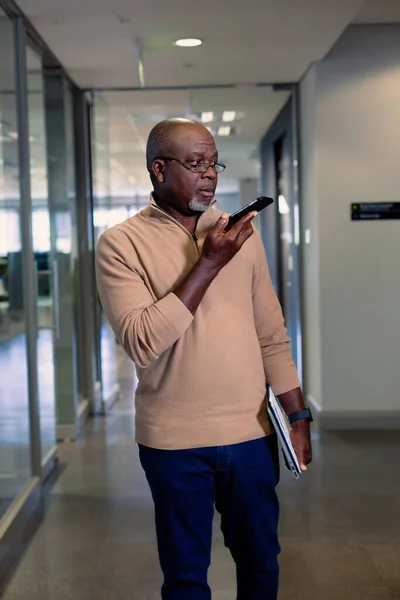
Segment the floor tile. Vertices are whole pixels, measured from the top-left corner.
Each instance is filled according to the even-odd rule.
[[[84,438],[76,443],[60,445],[60,457],[64,468],[47,501],[46,515],[13,576],[3,597],[10,600],[159,600],[162,578],[158,562],[152,501],[146,480],[141,469],[134,441],[134,387],[136,380],[133,368],[127,359],[121,359],[119,364],[122,387],[121,399],[105,417],[89,423]],[[342,434],[325,434],[317,436],[314,442],[314,463],[301,481],[295,481],[283,466],[279,491],[281,506],[281,581],[280,600],[400,600],[400,521],[398,517],[400,469],[397,457],[400,451],[400,436],[376,433],[360,434],[346,432]],[[235,600],[235,565],[224,545],[217,515],[214,525],[214,540],[209,578],[214,600]]]

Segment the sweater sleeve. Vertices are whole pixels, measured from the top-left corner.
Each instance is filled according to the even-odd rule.
[[[253,303],[255,324],[262,354],[266,381],[271,387],[274,393],[278,395],[299,387],[300,383],[291,353],[290,342],[284,322],[282,311],[272,283],[263,245],[259,235],[256,230],[253,237],[256,248],[256,254],[253,269]]]
[[[132,249],[126,242],[125,235],[122,231],[110,229],[102,234],[96,247],[96,273],[98,289],[103,308],[116,336],[128,355],[138,366],[145,368],[179,339],[193,321],[193,315],[174,293],[170,293],[156,302],[132,262]]]

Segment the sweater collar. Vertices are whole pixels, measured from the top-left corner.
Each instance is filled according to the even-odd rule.
[[[157,204],[152,193],[150,196],[149,213],[150,217],[158,219],[161,223],[174,223],[190,235],[190,232],[178,221],[168,213],[157,205]],[[208,230],[212,226],[215,224],[217,214],[213,210],[218,201],[214,199],[209,209],[200,215],[197,223],[196,232],[198,234]]]

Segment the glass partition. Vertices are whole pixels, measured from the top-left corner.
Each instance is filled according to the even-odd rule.
[[[28,481],[31,474],[27,362],[27,337],[24,313],[24,299],[22,281],[22,262],[21,215],[22,210],[19,187],[18,133],[15,60],[12,22],[0,11],[0,416],[0,519]]]
[[[93,168],[93,188],[94,222],[96,241],[102,232],[108,227],[115,216],[115,222],[119,222],[128,216],[124,207],[117,209],[118,215],[112,214],[111,201],[111,164],[110,160],[109,111],[107,103],[100,97],[95,97],[93,107],[93,133],[92,146]],[[101,362],[102,396],[104,405],[112,403],[118,395],[119,390],[117,362],[117,342],[110,325],[100,308],[100,348]]]
[[[74,305],[74,282],[77,276],[76,194],[74,140],[71,90],[64,78],[57,75],[48,75],[45,82],[48,167],[50,226],[52,241],[52,265],[54,288],[54,357],[57,423],[57,434],[59,439],[75,438],[78,418],[78,395],[76,349],[77,344]]]
[[[32,211],[32,238],[36,275],[36,306],[38,321],[37,358],[39,403],[42,452],[42,462],[44,466],[54,453],[56,441],[55,387],[54,376],[54,338],[57,318],[54,291],[58,286],[56,265],[51,240],[47,169],[46,126],[45,124],[44,87],[41,58],[31,48],[27,47],[27,73],[30,164]]]

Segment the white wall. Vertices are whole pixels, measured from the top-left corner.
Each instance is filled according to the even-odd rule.
[[[301,83],[301,112],[303,175],[303,237],[306,229],[311,229],[311,243],[304,247],[306,378],[306,391],[329,417],[347,413],[356,419],[360,416],[390,417],[385,425],[399,425],[395,412],[400,416],[400,228],[400,221],[350,222],[350,204],[354,202],[391,202],[400,200],[400,53],[395,44],[384,54],[378,52],[374,60],[369,36],[361,37],[358,29],[354,44],[349,43],[351,29],[328,59],[314,66]],[[316,372],[320,352],[321,382]],[[363,43],[368,49],[367,56],[361,59]],[[396,40],[400,46],[400,26]],[[385,36],[384,29],[378,26],[381,36]],[[370,419],[368,426],[374,426],[374,420]],[[320,341],[317,331],[320,322]]]

